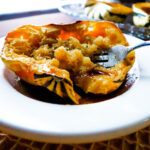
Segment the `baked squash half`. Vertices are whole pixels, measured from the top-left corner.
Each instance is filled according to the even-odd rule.
[[[137,3],[133,4],[133,13],[134,11],[133,21],[136,26],[141,26],[150,28],[150,2],[146,2],[142,3]]]
[[[72,102],[78,104],[80,97],[74,90],[74,84],[84,90],[85,93],[102,94],[107,94],[118,89],[124,80],[128,71],[129,71],[133,64],[135,59],[134,52],[131,52],[126,59],[118,64],[114,67],[110,68],[106,68],[96,63],[94,63],[93,58],[94,54],[100,52],[118,44],[127,46],[128,44],[124,36],[115,24],[109,22],[101,21],[103,22],[89,21],[81,21],[72,24],[62,25],[55,25],[53,24],[41,26],[26,25],[22,26],[11,32],[6,36],[5,43],[1,53],[1,58],[8,68],[15,72],[20,78],[29,83],[34,85],[46,87],[50,91],[55,93],[64,99],[64,102],[68,103]]]
[[[130,8],[124,5],[118,3],[114,3],[99,1],[93,0],[89,0],[86,5],[85,8],[85,14],[90,18],[104,20],[116,22],[120,23],[124,21],[128,15],[132,13],[132,8]]]

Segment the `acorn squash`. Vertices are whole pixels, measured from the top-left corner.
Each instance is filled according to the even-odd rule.
[[[150,29],[150,2],[145,2],[143,3],[137,3],[133,4],[133,10],[134,14],[133,19],[133,23],[137,26],[149,27]]]
[[[102,94],[107,94],[119,88],[125,78],[127,73],[133,65],[135,57],[133,52],[130,53],[126,59],[118,64],[114,67],[110,68],[106,68],[95,63],[92,60],[93,55],[98,52],[102,50],[107,49],[115,45],[119,44],[127,46],[128,44],[123,34],[115,24],[108,22],[104,21],[100,22],[93,21],[82,21],[74,23],[65,25],[55,25],[53,24],[41,26],[26,25],[22,26],[11,32],[6,36],[5,43],[1,53],[1,57],[6,66],[13,71],[23,80],[33,85],[42,86],[55,93],[64,99],[64,101],[68,103],[69,101],[78,104],[80,97],[74,90],[74,84],[84,90],[85,93]]]
[[[89,0],[86,5],[85,10],[85,14],[90,18],[104,20],[111,21],[115,22],[120,23],[124,21],[128,15],[132,13],[132,8],[130,8],[122,4],[117,3],[103,2],[104,1]]]

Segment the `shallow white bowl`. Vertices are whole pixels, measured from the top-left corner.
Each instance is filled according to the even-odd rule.
[[[136,61],[135,65],[138,66],[140,72],[140,76],[139,78],[130,89],[121,95],[106,101],[92,104],[82,105],[60,105],[42,102],[30,98],[23,95],[15,90],[7,81],[3,76],[4,66],[0,60],[0,130],[18,136],[34,140],[47,142],[58,143],[79,143],[99,141],[114,138],[125,135],[138,130],[150,124],[150,68],[150,47],[144,47],[137,50],[136,57]],[[132,46],[142,41],[132,36],[126,35],[127,39]],[[0,46],[2,47],[4,40],[3,37],[0,41]]]

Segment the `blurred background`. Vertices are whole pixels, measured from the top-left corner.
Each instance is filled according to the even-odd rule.
[[[29,15],[33,15],[45,13],[50,13],[55,11],[59,11],[57,9],[60,5],[69,3],[84,3],[87,1],[85,0],[44,0],[40,1],[36,0],[23,0],[25,1],[17,0],[3,0],[0,5],[0,20],[8,19],[14,17],[20,17]],[[150,0],[104,0],[102,1],[111,2],[115,2],[124,4],[131,7],[132,3],[139,2],[146,2],[144,1],[150,2]],[[8,17],[8,15],[13,15],[11,14],[15,14],[15,16],[12,16]],[[22,15],[19,13],[23,13]]]
[[[82,20],[81,17],[79,19],[78,17],[80,13],[82,17],[82,13],[80,9],[83,5],[84,7],[87,0],[40,0],[42,1],[34,0],[23,0],[25,1],[17,0],[2,0],[0,6],[0,37],[4,36],[9,32],[14,29],[22,25],[27,24],[41,25],[53,23],[69,23],[78,20]],[[145,40],[146,39],[150,40],[150,29],[137,28],[134,26],[129,26],[133,24],[132,20],[133,16],[133,12],[132,14],[128,16],[125,22],[122,22],[125,24],[119,24],[119,28],[125,33],[132,34],[135,36]],[[142,2],[150,2],[150,0],[96,0],[98,1],[102,1],[120,3],[125,5],[131,7],[133,3]],[[80,6],[78,5],[69,5],[72,4],[81,4]],[[68,6],[66,7],[62,7],[60,6]]]

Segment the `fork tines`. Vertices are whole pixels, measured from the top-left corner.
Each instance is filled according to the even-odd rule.
[[[109,58],[108,55],[108,51],[102,51],[99,53],[94,54],[93,59],[92,59],[94,63],[98,63],[99,65],[103,65],[103,63],[108,62]]]
[[[94,56],[93,62],[95,63],[104,62],[108,62],[108,55],[103,55],[101,56]]]

